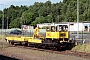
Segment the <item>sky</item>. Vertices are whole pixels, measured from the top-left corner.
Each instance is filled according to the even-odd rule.
[[[34,4],[36,2],[45,2],[49,0],[1,0],[0,1],[0,10],[3,10],[5,8],[9,8],[11,4],[12,5],[17,6],[25,5],[29,6]],[[50,0],[52,3],[56,3],[64,0]]]

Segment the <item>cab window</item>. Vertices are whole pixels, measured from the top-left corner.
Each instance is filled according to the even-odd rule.
[[[54,32],[56,31],[55,26],[51,26],[51,31]]]
[[[67,25],[63,25],[64,29],[64,31],[68,31],[68,26]]]
[[[62,31],[63,29],[62,25],[59,25],[58,27],[58,31]]]
[[[50,27],[46,27],[46,31],[51,31],[51,28]]]
[[[68,31],[68,26],[66,25],[59,25],[58,27],[58,31]]]

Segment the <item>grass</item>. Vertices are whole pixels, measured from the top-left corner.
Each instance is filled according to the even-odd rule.
[[[78,45],[73,48],[72,47],[72,51],[74,51],[85,52],[90,53],[90,43],[88,43],[86,44]]]
[[[0,40],[5,40],[5,36],[7,35],[1,35],[0,33]]]
[[[5,43],[5,39],[6,35],[4,34],[0,34],[0,49],[3,49],[8,46],[7,43],[6,41]]]

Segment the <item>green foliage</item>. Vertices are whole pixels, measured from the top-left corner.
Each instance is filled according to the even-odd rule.
[[[39,24],[44,22],[45,21],[43,16],[39,16],[41,17],[36,17],[35,21],[32,22],[32,25],[36,26],[36,24]]]
[[[2,27],[2,12],[0,10],[0,27]]]
[[[18,28],[19,27],[20,29],[21,25],[21,18],[17,18],[12,21],[11,22],[9,27],[12,28]]]
[[[4,27],[6,28],[7,22],[7,16],[9,21],[9,23],[8,21],[9,27],[10,28],[11,28],[15,27],[20,28],[20,27],[22,24],[27,25],[33,25],[35,26],[40,23],[49,23],[56,22],[54,23],[63,22],[76,22],[77,20],[77,0],[69,0],[71,1],[67,0],[63,0],[63,2],[53,3],[50,1],[46,1],[45,3],[39,2],[35,2],[34,5],[30,5],[29,7],[25,6],[16,6],[12,5],[8,8],[5,8],[4,11],[4,18],[5,22],[4,26],[5,25]],[[90,21],[90,0],[79,0],[80,2],[79,6],[80,5],[79,9],[80,7],[79,11],[81,12],[79,12],[80,16],[80,22],[85,21]],[[2,11],[0,11],[0,23],[1,24],[2,24]],[[1,25],[0,25],[0,29],[1,27]],[[20,21],[20,25],[19,23]],[[17,21],[19,22],[16,22]]]
[[[22,14],[22,18],[23,24],[27,24],[25,25],[31,24],[31,22],[32,22],[34,18],[34,14],[31,12],[25,12]]]

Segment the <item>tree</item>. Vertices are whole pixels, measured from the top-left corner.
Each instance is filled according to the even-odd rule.
[[[17,17],[19,18],[17,18],[12,21],[11,22],[9,27],[12,28],[21,28],[21,18]]]
[[[2,28],[2,11],[0,11],[0,28]]]
[[[21,22],[22,20],[23,24],[28,25],[34,25],[34,26],[39,23],[50,23],[55,22],[53,23],[64,22],[76,22],[77,20],[77,0],[69,0],[71,1],[67,0],[63,0],[63,2],[53,3],[50,1],[46,1],[45,3],[41,2],[36,2],[32,5],[28,6],[30,7],[24,6],[16,6],[12,5],[8,8],[5,8],[4,11],[4,16],[5,24],[6,24],[7,16],[8,18],[10,27],[11,25],[13,26],[11,27],[15,27],[12,25],[14,22],[12,22],[19,19],[17,18],[21,18]],[[80,0],[80,4],[78,5],[80,5],[79,14],[80,18],[80,22],[83,21],[88,21],[90,20],[89,16],[90,18],[90,0]],[[0,16],[2,15],[2,11],[0,11]],[[2,17],[0,17],[0,20],[3,20],[2,19]],[[18,27],[22,26],[18,24],[19,25]],[[1,24],[2,22],[0,21],[0,23]],[[0,26],[1,29],[1,25]],[[6,25],[4,26],[6,27]]]
[[[22,15],[22,20],[23,24],[29,25],[30,23],[31,25],[31,21],[32,22],[34,18],[34,14],[31,12],[24,12]]]

